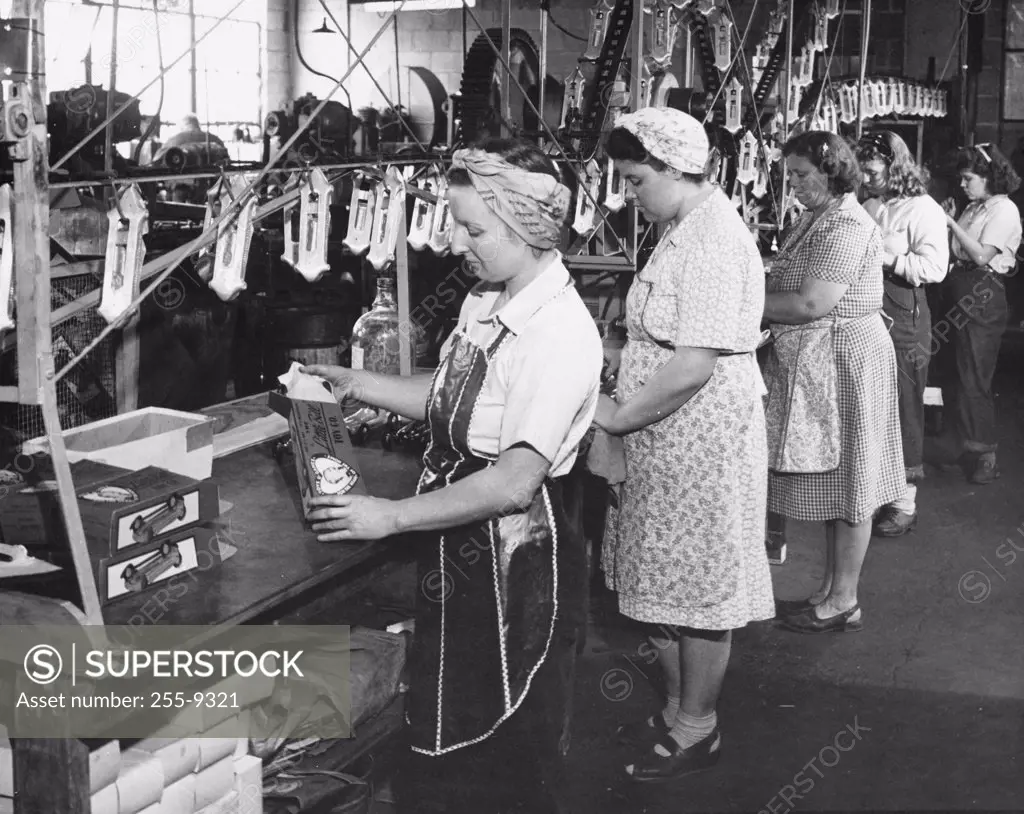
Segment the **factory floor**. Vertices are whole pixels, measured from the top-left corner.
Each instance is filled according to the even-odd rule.
[[[929,441],[927,478],[918,491],[918,529],[901,539],[873,539],[863,572],[860,599],[864,614],[863,632],[810,636],[779,631],[770,623],[753,624],[735,634],[732,659],[718,711],[723,737],[722,758],[716,769],[662,787],[635,786],[619,776],[627,754],[615,745],[615,726],[647,716],[661,706],[646,677],[654,675],[643,634],[615,611],[614,596],[600,593],[594,597],[591,628],[578,679],[570,777],[575,810],[581,814],[680,814],[712,811],[925,810],[1024,810],[1024,420],[1024,385],[1016,372],[997,381],[1002,478],[990,486],[973,486],[956,466],[939,466],[944,452],[934,439]],[[790,522],[787,563],[771,569],[778,598],[803,598],[818,584],[824,563],[822,526]],[[391,807],[378,803],[374,814],[385,814]]]

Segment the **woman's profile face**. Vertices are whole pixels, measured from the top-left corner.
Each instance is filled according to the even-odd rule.
[[[987,180],[986,178],[969,171],[964,171],[960,173],[960,185],[966,196],[970,201],[974,201],[982,199],[988,195]]]
[[[465,257],[464,266],[471,274],[487,282],[505,282],[531,266],[535,258],[530,248],[516,235],[512,233],[494,213],[476,190],[468,186],[455,185],[449,188],[448,196],[453,223],[451,245],[453,254]]]
[[[888,183],[888,167],[885,161],[877,158],[870,161],[861,162],[864,190],[868,195],[873,197],[882,195],[887,191]]]
[[[833,197],[828,184],[828,176],[819,169],[806,156],[790,155],[786,160],[788,182],[800,203],[808,209],[815,209],[827,203]]]
[[[673,220],[678,214],[682,203],[680,183],[669,171],[660,172],[646,164],[623,160],[615,162],[615,166],[624,182],[624,193],[627,201],[635,201],[638,211],[649,221],[655,223],[663,223]]]

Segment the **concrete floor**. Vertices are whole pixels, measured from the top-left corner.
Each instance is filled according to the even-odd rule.
[[[874,539],[860,585],[865,629],[860,633],[807,636],[780,631],[767,622],[749,626],[735,635],[732,661],[719,707],[724,756],[715,770],[660,787],[635,786],[619,775],[630,755],[615,744],[615,726],[652,714],[661,704],[648,680],[657,674],[647,660],[644,633],[615,612],[612,594],[595,596],[595,619],[580,667],[571,762],[571,792],[579,814],[678,814],[713,811],[774,812],[826,810],[1024,810],[1024,431],[1024,384],[1004,376],[998,383],[1002,479],[987,487],[971,486],[958,468],[929,465],[918,495],[920,519],[916,532],[895,540]],[[788,561],[772,569],[777,597],[802,599],[818,584],[823,566],[823,526],[790,522]],[[928,458],[936,463],[940,450],[930,441]]]

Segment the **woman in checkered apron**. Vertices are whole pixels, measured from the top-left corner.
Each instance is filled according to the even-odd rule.
[[[894,348],[881,314],[883,302],[882,241],[879,228],[854,197],[861,173],[850,147],[838,135],[808,131],[785,144],[788,177],[797,198],[808,210],[793,226],[769,274],[765,313],[775,342],[766,372],[769,449],[769,510],[797,520],[826,522],[827,553],[825,575],[821,587],[806,600],[777,602],[779,619],[784,628],[805,633],[857,630],[863,625],[856,592],[876,510],[904,495],[905,479],[897,397],[897,372]]]

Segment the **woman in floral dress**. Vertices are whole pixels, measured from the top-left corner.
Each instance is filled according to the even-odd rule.
[[[621,613],[659,627],[654,640],[667,685],[667,706],[651,718],[620,728],[620,737],[641,750],[625,769],[633,781],[664,782],[716,764],[721,742],[715,709],[730,654],[732,630],[774,616],[773,594],[764,544],[767,458],[761,377],[756,359],[764,294],[764,270],[754,239],[726,195],[706,180],[708,139],[700,122],[678,110],[647,108],[620,118],[609,136],[608,151],[644,217],[668,230],[632,285],[626,301],[628,336],[619,373],[617,401],[602,396],[595,421],[607,432],[625,437],[626,475],[616,506],[610,508],[602,560],[608,586],[618,592]]]

